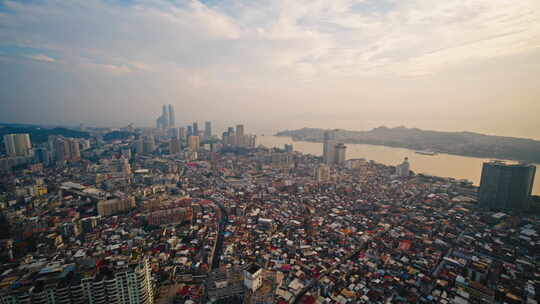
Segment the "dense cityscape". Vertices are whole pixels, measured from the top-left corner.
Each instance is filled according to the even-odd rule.
[[[73,138],[51,134],[44,143],[35,143],[29,134],[8,134],[3,137],[5,156],[1,158],[1,237],[0,304],[43,303],[350,303],[538,303],[540,287],[540,217],[533,212],[539,203],[530,196],[536,167],[526,164],[508,164],[496,161],[484,163],[480,188],[467,181],[415,173],[407,158],[400,164],[389,166],[364,159],[347,159],[347,147],[335,139],[331,130],[325,133],[322,157],[295,152],[292,145],[276,148],[261,147],[242,124],[229,128],[219,136],[214,135],[211,122],[205,122],[202,131],[196,122],[185,127],[176,126],[173,105],[164,106],[154,128],[136,128],[132,125],[120,129],[80,128],[89,138]]]

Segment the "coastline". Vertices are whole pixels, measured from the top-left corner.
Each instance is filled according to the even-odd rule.
[[[444,154],[456,156],[470,157],[480,159],[489,159],[505,161],[518,162],[525,162],[530,164],[539,165],[540,167],[540,162],[509,158],[502,158],[486,156],[476,155],[464,153],[456,153],[444,151],[433,151],[439,154]],[[368,145],[375,146],[379,146],[393,148],[397,148],[409,150],[414,152],[418,150],[414,148],[395,145],[390,145],[371,143],[352,142],[348,142],[344,141],[343,143],[348,144]],[[318,143],[322,144],[323,141],[316,140],[302,139],[298,139],[294,137],[286,135],[279,135],[276,134],[272,135],[265,135],[268,136],[282,137],[289,138],[295,142],[303,142]],[[434,155],[435,158],[437,155]]]

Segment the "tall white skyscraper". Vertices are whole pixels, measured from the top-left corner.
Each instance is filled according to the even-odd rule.
[[[333,136],[334,135],[327,131],[324,134],[323,155],[323,159],[326,164],[329,165],[333,164],[335,160],[335,144]]]
[[[8,156],[30,156],[31,144],[29,134],[23,133],[25,134],[8,134],[4,135],[4,143],[6,150]]]

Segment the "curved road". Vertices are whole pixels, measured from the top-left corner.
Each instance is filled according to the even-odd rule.
[[[227,212],[222,204],[216,201],[213,202],[218,206],[219,210],[216,210],[216,212],[219,216],[219,221],[217,234],[216,243],[213,254],[212,258],[211,269],[212,270],[219,268],[223,246],[223,242],[224,234],[225,227],[228,221],[228,216]]]

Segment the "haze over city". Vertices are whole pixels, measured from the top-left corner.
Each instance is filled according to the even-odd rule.
[[[540,75],[540,2],[535,0],[411,1],[374,0],[300,1],[172,1],[152,0],[1,1],[0,6],[0,122],[70,125],[124,126],[131,122],[139,126],[152,126],[162,104],[173,104],[177,110],[177,121],[213,120],[217,126],[225,126],[241,120],[258,133],[305,127],[337,128],[365,130],[379,125],[417,127],[431,130],[466,131],[540,139],[540,124],[536,114],[540,112],[538,79]]]

